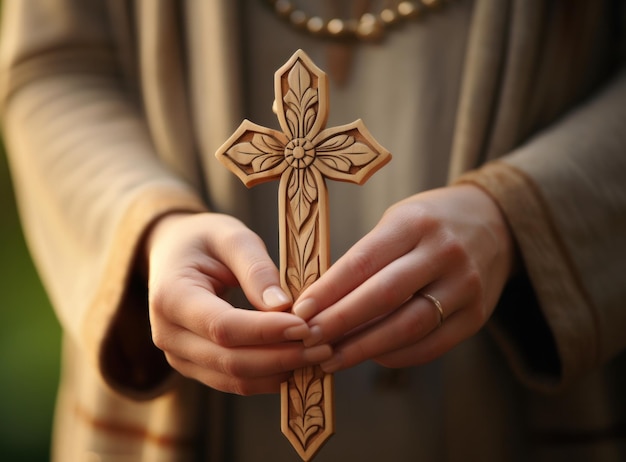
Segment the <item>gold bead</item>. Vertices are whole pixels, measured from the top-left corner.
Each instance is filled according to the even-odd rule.
[[[336,39],[342,39],[348,37],[368,41],[377,41],[382,38],[387,28],[392,26],[399,22],[420,17],[427,10],[434,10],[446,4],[446,0],[394,0],[395,6],[390,6],[391,2],[381,2],[387,5],[378,14],[366,13],[359,18],[350,18],[346,19],[336,18],[325,19],[319,16],[310,16],[303,10],[297,8],[293,0],[266,0],[278,16],[288,21],[295,27],[303,29],[316,36],[324,36]]]
[[[293,24],[298,27],[304,27],[306,24],[308,19],[306,14],[303,11],[299,10],[295,10],[290,13],[289,19],[292,23]]]
[[[373,40],[380,38],[382,34],[382,27],[380,23],[374,15],[370,13],[365,13],[367,14],[362,15],[356,30],[357,35],[362,39]]]
[[[288,17],[289,15],[292,11],[294,7],[290,0],[278,0],[274,3],[274,8],[275,10],[280,16],[284,17]]]
[[[339,36],[341,34],[345,31],[345,24],[343,20],[336,18],[334,18],[329,21],[327,25],[327,29],[330,34],[335,36]]]
[[[315,16],[310,18],[307,22],[307,28],[311,33],[315,34],[319,34],[324,28],[324,23],[323,19],[317,16]]]
[[[405,18],[410,18],[415,17],[419,14],[420,10],[413,2],[409,1],[403,1],[397,5],[397,10],[399,15]]]
[[[381,10],[380,16],[381,20],[386,24],[390,25],[397,21],[397,17],[396,13],[393,9],[387,8],[382,11]]]

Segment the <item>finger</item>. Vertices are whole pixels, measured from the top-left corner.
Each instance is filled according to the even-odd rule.
[[[323,370],[328,373],[354,366],[366,360],[394,351],[404,348],[420,340],[438,327],[440,318],[438,311],[434,310],[427,300],[420,297],[412,299],[395,312],[374,325],[340,343],[335,349],[335,353],[332,358],[322,364]]]
[[[229,232],[221,233],[221,238],[210,244],[209,252],[217,256],[235,275],[250,302],[258,309],[267,310],[283,310],[289,307],[292,302],[291,297],[280,288],[280,279],[278,269],[269,256],[262,240],[254,233],[234,219]]]
[[[335,356],[324,365],[327,372],[343,368],[350,367],[363,361],[384,355],[398,350],[402,350],[417,343],[430,336],[431,332],[444,325],[448,317],[458,314],[460,309],[466,309],[473,320],[474,324],[482,325],[485,321],[480,312],[470,308],[481,299],[467,289],[467,280],[461,277],[453,277],[449,280],[441,280],[425,287],[406,302],[397,310],[335,346]],[[443,316],[441,314],[434,300],[439,303]],[[432,296],[434,301],[423,295],[428,294]]]
[[[307,321],[324,309],[340,300],[394,260],[409,252],[415,246],[415,239],[403,239],[398,227],[383,225],[378,225],[374,230],[358,242],[323,275],[314,283],[302,293],[293,308],[293,312]]]
[[[274,344],[289,340],[302,340],[310,335],[310,329],[304,321],[293,314],[282,312],[262,312],[235,308],[227,302],[200,287],[172,287],[170,291],[164,292],[160,298],[153,300],[150,306],[151,318],[166,319],[168,325],[179,326],[215,343],[227,347]],[[162,333],[161,323],[153,321],[153,339]]]
[[[399,367],[416,366],[428,363],[436,359],[453,348],[461,342],[476,334],[483,324],[476,321],[475,317],[469,312],[464,310],[458,312],[445,321],[441,328],[437,329],[432,332],[419,342],[401,349],[372,358],[378,363],[386,367],[398,368]]]
[[[214,371],[238,378],[257,378],[287,372],[314,364],[318,364],[330,358],[332,354],[332,348],[328,345],[321,345],[311,348],[304,348],[300,342],[291,342],[261,347],[248,347],[226,348],[208,341],[188,331],[182,331],[161,345],[168,355],[190,361],[205,369]]]
[[[280,390],[281,383],[289,379],[290,372],[286,372],[264,377],[244,379],[204,368],[190,361],[176,357],[168,357],[168,360],[175,369],[184,376],[198,381],[210,387],[219,391],[246,396],[261,394],[278,393]]]
[[[392,262],[357,288],[336,303],[317,315],[308,322],[311,329],[311,336],[305,339],[305,345],[310,346],[315,344],[335,341],[343,336],[376,318],[386,315],[400,306],[420,288],[439,277],[443,269],[443,262],[439,260],[431,260],[422,250],[416,250]]]

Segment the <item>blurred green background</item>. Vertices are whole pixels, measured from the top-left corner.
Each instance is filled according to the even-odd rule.
[[[0,155],[0,461],[15,462],[43,462],[49,460],[50,435],[58,377],[60,344],[60,329],[27,251],[16,210],[15,202],[5,154],[1,150]]]

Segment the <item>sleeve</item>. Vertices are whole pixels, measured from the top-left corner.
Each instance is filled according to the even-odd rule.
[[[87,352],[107,383],[118,391],[138,399],[155,396],[166,387],[172,373],[163,356],[151,342],[145,279],[135,271],[135,258],[143,236],[148,228],[159,216],[176,211],[201,212],[205,206],[198,193],[184,181],[173,174],[159,161],[139,105],[129,92],[119,68],[118,52],[105,2],[78,0],[5,0],[3,6],[0,57],[0,83],[3,132],[25,234],[36,265],[65,333]]]
[[[486,190],[499,205],[509,224],[519,249],[521,269],[507,286],[493,317],[492,330],[522,379],[533,387],[549,390],[561,387],[577,377],[604,364],[626,349],[626,310],[624,305],[626,290],[626,72],[621,72],[595,96],[509,154],[459,178],[458,182],[470,182]]]

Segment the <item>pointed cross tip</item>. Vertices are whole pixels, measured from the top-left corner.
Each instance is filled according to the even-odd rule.
[[[307,462],[312,461],[321,449],[332,435],[332,434],[321,435],[314,443],[304,448],[290,440],[294,449],[298,454],[302,461]]]
[[[295,62],[299,60],[305,63],[306,67],[307,67],[321,78],[326,78],[326,74],[323,70],[319,68],[305,51],[301,49],[297,49],[291,56],[284,65],[279,68],[274,75],[278,76],[284,73],[293,66]]]
[[[303,56],[310,59],[307,53],[302,49],[298,49],[293,53],[292,57],[295,56]]]

